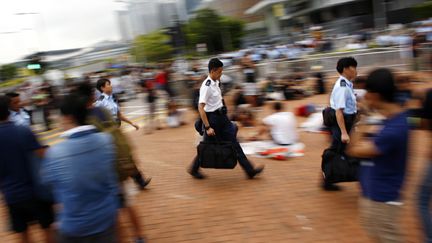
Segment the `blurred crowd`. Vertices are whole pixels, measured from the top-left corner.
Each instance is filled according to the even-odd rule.
[[[117,242],[123,233],[119,228],[118,213],[125,214],[132,224],[134,243],[146,242],[134,206],[130,203],[125,185],[128,178],[132,178],[141,191],[152,180],[137,167],[137,159],[132,155],[130,143],[121,129],[122,123],[128,123],[138,131],[141,126],[125,115],[121,102],[137,101],[147,108],[145,132],[166,127],[173,128],[189,123],[187,109],[194,110],[193,116],[200,120],[200,94],[206,84],[202,82],[209,79],[210,66],[197,59],[190,62],[178,62],[153,65],[132,65],[114,70],[86,73],[79,79],[67,79],[64,86],[53,86],[51,81],[29,82],[0,98],[0,187],[8,209],[11,228],[20,235],[22,242],[30,242],[26,224],[36,220],[42,227],[46,242],[54,242],[53,222],[58,221],[56,238],[58,242]],[[277,146],[291,146],[301,142],[296,116],[304,117],[317,124],[317,131],[332,135],[332,145],[329,149],[342,160],[349,157],[362,158],[357,163],[359,177],[350,181],[360,181],[362,192],[360,206],[362,223],[369,235],[379,242],[404,242],[398,222],[402,198],[400,194],[406,171],[408,135],[409,128],[430,130],[432,91],[411,89],[413,82],[419,81],[415,73],[402,74],[379,68],[367,76],[357,76],[357,61],[353,58],[342,58],[337,65],[338,76],[332,88],[320,67],[296,67],[283,73],[259,75],[257,66],[263,62],[281,59],[295,60],[311,53],[335,50],[334,38],[326,38],[318,28],[311,39],[287,44],[259,45],[232,53],[219,55],[221,65],[216,68],[220,76],[215,89],[223,94],[223,107],[228,107],[228,123],[236,129],[234,139],[238,148],[237,133],[241,127],[255,128],[256,133],[241,138],[244,142],[269,140]],[[376,42],[385,45],[395,42],[412,48],[413,70],[417,70],[417,59],[424,50],[424,45],[431,42],[431,22],[426,22],[413,33],[405,29],[398,29],[401,36],[388,38],[383,35],[376,36]],[[428,241],[432,240],[430,206],[432,165],[420,187],[418,207]],[[323,104],[306,104],[288,109],[285,102],[330,93],[330,106],[335,112],[332,126],[324,125]],[[63,141],[49,148],[38,141],[33,124],[41,122],[47,132],[57,126],[63,130]],[[372,34],[368,31],[361,31],[346,44],[346,49],[361,49],[369,47]],[[335,183],[348,181],[331,181],[324,175],[322,188],[327,191],[339,190]],[[260,119],[265,105],[271,103],[271,113]],[[196,130],[202,135],[211,127],[200,124]],[[221,120],[218,107],[209,113]],[[222,67],[228,70],[235,66],[235,71],[222,74]],[[250,178],[261,172],[261,168],[255,172]],[[61,208],[54,207],[55,203],[62,204]],[[54,122],[53,113],[59,118]],[[322,172],[326,173],[323,161]],[[39,120],[35,114],[42,114]]]

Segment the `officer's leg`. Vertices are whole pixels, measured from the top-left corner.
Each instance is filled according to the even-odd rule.
[[[341,132],[339,127],[338,124],[334,124],[336,125],[331,126],[330,131],[331,131],[332,139],[332,143],[329,149],[340,152],[342,148],[341,149],[342,144],[341,139]],[[324,190],[329,191],[338,191],[341,189],[338,186],[333,184],[328,181],[323,177],[322,185],[321,186]]]
[[[50,116],[50,112],[49,107],[48,105],[44,105],[42,108],[43,112],[43,117],[46,129],[46,130],[50,130],[51,129],[50,125],[51,125],[50,117],[48,116]]]
[[[199,171],[200,163],[198,156],[199,155],[196,155],[193,160],[191,165],[190,168],[191,173],[194,173]]]
[[[235,150],[236,150],[238,162],[250,178],[252,178],[256,175],[261,172],[263,168],[259,168],[255,169],[244,153],[236,137],[237,131],[237,129],[235,125],[225,116],[220,120],[222,120],[224,125],[222,137],[223,137],[223,140],[231,141],[233,144]]]
[[[137,185],[138,186],[140,190],[142,190],[150,183],[151,179],[152,178],[145,178],[143,174],[137,169],[137,170],[131,177]]]
[[[198,179],[203,179],[206,177],[199,171],[200,165],[200,160],[198,156],[199,155],[196,155],[193,160],[191,164],[188,172],[195,178]],[[208,114],[207,117],[211,127],[214,129],[216,134],[219,134],[220,129],[218,125],[217,120],[215,116],[211,114]],[[215,137],[211,137],[207,135],[206,131],[205,130],[203,136],[205,141],[211,141],[216,139]]]
[[[194,158],[190,166],[188,171],[190,175],[197,179],[203,179],[206,177],[199,171],[201,162],[198,155],[198,151],[197,150],[197,154]],[[206,133],[205,131],[204,134],[204,140],[208,140]]]

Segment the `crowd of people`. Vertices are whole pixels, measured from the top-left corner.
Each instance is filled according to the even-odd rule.
[[[25,88],[0,96],[0,186],[9,214],[11,229],[20,235],[21,242],[31,242],[27,229],[29,223],[36,220],[42,227],[46,242],[118,242],[124,240],[118,214],[125,214],[132,223],[134,242],[145,242],[134,204],[129,203],[125,181],[131,177],[142,191],[150,182],[151,178],[143,175],[132,152],[129,142],[119,127],[125,122],[137,129],[141,127],[125,117],[114,94],[113,77],[98,74],[96,80],[90,75],[84,81],[71,86],[67,93],[56,103],[60,113],[58,124],[61,125],[63,141],[51,147],[41,145],[31,128],[31,112],[26,112]],[[332,142],[329,148],[342,156],[359,159],[358,178],[361,188],[361,198],[359,204],[361,223],[370,237],[378,242],[404,242],[402,229],[399,224],[402,201],[401,191],[405,180],[408,157],[409,129],[408,117],[415,116],[424,121],[426,129],[430,129],[432,91],[426,91],[422,94],[411,94],[406,86],[406,78],[397,76],[390,70],[381,68],[371,72],[367,77],[357,77],[357,61],[350,56],[339,60],[335,68],[340,75],[335,83],[330,96],[329,106],[323,114],[332,137]],[[261,86],[257,85],[254,63],[250,56],[245,55],[241,61],[244,82],[240,87],[233,89],[235,117],[229,117],[221,81],[224,65],[217,57],[208,62],[208,77],[194,66],[190,75],[192,104],[196,110],[197,120],[195,127],[204,142],[230,141],[235,152],[236,158],[250,180],[263,173],[264,167],[255,165],[246,157],[237,137],[239,126],[258,126],[258,133],[248,139],[256,140],[267,134],[276,145],[287,146],[297,143],[299,139],[295,115],[285,110],[283,101],[293,97],[284,96],[273,103],[273,113],[258,122],[253,120],[261,104],[257,89],[272,91],[276,88],[302,97],[307,95],[302,88],[296,89],[289,85],[289,81],[276,81],[271,77]],[[146,93],[146,101],[150,106],[152,120],[155,109],[154,102],[163,91],[169,98],[167,123],[178,127],[183,121],[173,119],[180,116],[169,81],[169,70],[154,73],[155,69],[147,67],[133,69],[119,77],[127,76]],[[419,210],[428,242],[432,241],[430,203],[432,188],[430,177],[432,169],[428,169],[419,194]],[[206,177],[201,171],[202,157],[198,153],[188,171],[194,179],[202,179]],[[328,192],[341,189],[324,174],[321,187]],[[406,101],[415,98],[421,100],[423,105],[421,109],[408,111],[404,105]],[[41,106],[47,106],[47,100],[52,99],[49,86],[44,84],[41,88]],[[325,92],[317,82],[316,93]]]

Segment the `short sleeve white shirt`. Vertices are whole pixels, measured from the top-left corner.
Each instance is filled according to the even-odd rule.
[[[209,77],[207,77],[202,84],[200,89],[199,102],[199,103],[203,103],[205,104],[204,108],[205,112],[211,112],[215,111],[223,106],[222,96],[222,92],[219,86],[219,81],[215,81],[213,80]]]
[[[110,96],[104,93],[103,92],[99,98],[98,98],[94,104],[95,107],[102,107],[108,110],[111,114],[115,120],[119,119],[118,117],[119,107],[117,103],[114,99],[112,95],[110,95]]]
[[[330,99],[330,104],[331,108],[336,109],[334,110],[343,109],[344,114],[355,114],[357,111],[356,97],[354,93],[353,86],[353,84],[345,78],[341,76],[336,82],[332,91]]]
[[[298,142],[298,135],[296,130],[297,126],[296,118],[293,113],[289,112],[278,112],[264,118],[263,123],[271,127],[270,132],[273,139],[276,143],[281,144],[293,144]]]
[[[13,122],[15,125],[19,126],[23,126],[30,127],[31,123],[30,120],[30,116],[22,109],[21,108],[18,112],[12,111],[10,111],[10,115],[9,120]]]

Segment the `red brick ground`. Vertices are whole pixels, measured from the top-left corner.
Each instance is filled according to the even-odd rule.
[[[195,153],[194,145],[195,133],[191,124],[177,129],[164,129],[145,136],[141,131],[129,133],[145,173],[152,176],[153,180],[148,189],[138,194],[133,200],[143,223],[142,230],[150,242],[332,242],[364,243],[369,241],[359,224],[357,204],[359,196],[358,183],[344,183],[342,192],[324,192],[319,188],[321,153],[328,144],[327,136],[321,134],[301,133],[301,141],[306,144],[306,156],[285,161],[250,158],[255,164],[265,164],[266,168],[262,176],[253,180],[247,180],[240,167],[230,170],[203,170],[209,177],[205,180],[194,180],[185,172]],[[416,131],[412,133],[410,164],[406,186],[404,191],[405,201],[401,218],[405,236],[405,242],[420,242],[421,237],[415,205],[416,188],[426,165],[426,155],[430,148],[429,135],[425,132]],[[0,242],[14,242],[15,237],[6,231],[6,217],[4,208],[1,208],[0,231]],[[291,108],[310,102],[324,103],[328,96],[316,96],[307,99],[286,103]],[[123,229],[130,231],[130,223],[123,223]]]

